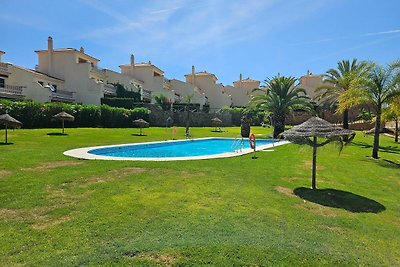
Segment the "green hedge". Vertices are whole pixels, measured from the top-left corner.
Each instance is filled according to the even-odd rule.
[[[142,108],[128,109],[111,107],[106,105],[99,106],[91,105],[72,104],[60,103],[40,103],[29,101],[13,101],[2,99],[0,99],[0,114],[9,113],[10,115],[23,123],[23,128],[48,128],[59,127],[60,123],[52,118],[55,114],[64,111],[74,116],[76,121],[67,123],[69,127],[119,127],[123,128],[128,127],[132,127],[132,121],[140,118],[148,120],[150,111],[146,108]]]

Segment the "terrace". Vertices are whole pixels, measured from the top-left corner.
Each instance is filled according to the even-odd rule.
[[[58,90],[54,92],[51,92],[50,98],[52,102],[64,102],[71,103],[75,102],[76,99],[75,94],[74,92],[65,91],[61,90]]]
[[[23,93],[23,89],[27,87],[23,86],[5,85],[0,85],[0,97],[8,98],[13,99],[20,99],[24,97]]]

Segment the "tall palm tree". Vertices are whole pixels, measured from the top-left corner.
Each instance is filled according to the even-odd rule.
[[[317,94],[316,98],[326,103],[337,104],[338,98],[344,93],[349,90],[353,88],[356,81],[365,75],[368,69],[368,63],[364,61],[358,63],[356,58],[351,61],[347,60],[343,60],[337,63],[337,69],[330,69],[325,73],[324,78],[324,84],[316,89]],[[349,127],[349,111],[350,110],[346,109],[342,111],[343,113],[343,128],[348,129]]]
[[[313,106],[310,102],[310,100],[306,95],[305,90],[298,87],[298,83],[297,78],[281,76],[279,74],[271,79],[267,79],[264,81],[265,85],[260,89],[265,93],[254,96],[250,101],[250,108],[254,108],[262,110],[271,114],[272,124],[274,128],[273,134],[275,139],[284,131],[285,123],[285,117],[291,112],[296,110],[309,111],[314,111]]]
[[[356,105],[365,103],[370,104],[374,107],[376,116],[375,123],[372,157],[376,159],[378,158],[379,143],[379,136],[381,125],[382,110],[384,106],[389,104],[395,97],[400,96],[400,60],[385,67],[377,64],[372,65],[372,66],[368,72],[366,78],[359,81],[355,87],[339,97],[339,110],[344,110]]]

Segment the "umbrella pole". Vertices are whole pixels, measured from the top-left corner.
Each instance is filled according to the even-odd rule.
[[[312,171],[312,189],[316,189],[316,164],[317,146],[317,138],[315,135],[313,138],[313,154]]]
[[[7,127],[8,129],[7,124],[6,122],[5,127],[5,143],[7,144],[8,143],[8,139],[7,134],[8,134],[7,129],[8,131]]]
[[[62,119],[62,134],[64,134],[64,119]]]

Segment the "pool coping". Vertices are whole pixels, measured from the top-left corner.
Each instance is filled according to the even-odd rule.
[[[177,157],[153,158],[155,157],[147,158],[121,157],[104,156],[88,153],[90,151],[96,149],[117,147],[124,146],[130,146],[151,144],[155,144],[168,142],[168,143],[188,141],[188,139],[181,139],[177,140],[155,141],[150,142],[134,143],[120,144],[114,145],[96,146],[79,148],[66,151],[63,153],[64,155],[80,159],[93,160],[107,160],[130,161],[172,161],[195,160],[200,160],[222,158],[226,158],[244,155],[247,154],[252,153],[254,150],[250,148],[246,148],[236,152],[227,152],[218,154],[199,156]],[[284,141],[280,140],[271,144],[256,146],[256,151],[259,151],[290,143],[289,141]],[[205,138],[195,138],[189,140],[204,140],[217,138],[220,139],[233,139],[235,138],[213,137],[207,137]]]

